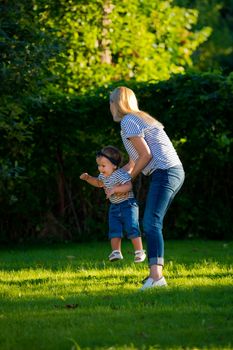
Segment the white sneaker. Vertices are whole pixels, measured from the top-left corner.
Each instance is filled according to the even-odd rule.
[[[145,250],[137,250],[136,249],[135,254],[134,262],[137,263],[143,262],[146,258]]]
[[[152,288],[156,287],[160,287],[167,286],[167,283],[164,277],[162,277],[158,280],[155,280],[150,277],[145,281],[145,282],[143,286],[140,289],[141,291]]]
[[[123,258],[122,253],[118,250],[113,250],[111,254],[110,254],[108,258],[109,258],[109,261],[113,262],[118,260],[122,260]]]

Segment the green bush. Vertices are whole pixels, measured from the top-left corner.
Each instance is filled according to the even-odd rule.
[[[167,225],[169,234],[186,237],[192,235],[218,239],[231,238],[232,234],[231,220],[232,202],[232,132],[232,120],[231,116],[233,104],[232,89],[232,75],[227,78],[209,74],[200,75],[189,75],[176,77],[170,81],[148,86],[141,98],[146,103],[142,106],[153,114],[159,117],[164,124],[169,135],[173,140],[184,165],[186,176],[186,180],[180,194],[176,199],[168,217]],[[143,97],[148,93],[148,99]],[[173,217],[171,221],[171,212]]]
[[[39,96],[27,97],[11,105],[12,113],[6,113],[6,107],[2,106],[0,110],[1,117],[0,130],[3,141],[0,146],[0,223],[1,240],[22,240],[42,238],[56,240],[71,240],[105,239],[107,230],[107,209],[108,205],[102,190],[94,188],[78,179],[80,172],[87,171],[93,175],[97,174],[95,159],[95,152],[105,145],[110,144],[116,145],[124,152],[119,133],[119,125],[113,122],[109,110],[108,96],[113,86],[93,92],[89,95],[77,96],[60,93],[56,91],[45,91]],[[173,141],[183,162],[186,174],[186,179],[183,187],[169,211],[165,223],[165,236],[169,238],[184,238],[193,236],[217,239],[232,239],[231,211],[232,175],[232,134],[233,80],[231,75],[226,78],[219,75],[210,74],[196,75],[190,74],[175,76],[167,81],[156,83],[131,83],[126,85],[133,88],[138,97],[140,108],[149,112],[163,123],[168,134]],[[142,217],[148,179],[141,175],[135,183],[135,190],[141,209]],[[13,106],[18,105],[18,110]]]

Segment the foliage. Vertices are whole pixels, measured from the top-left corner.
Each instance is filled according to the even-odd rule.
[[[194,75],[178,76],[169,82],[163,82],[145,89],[145,97],[141,93],[144,108],[160,118],[174,142],[182,159],[186,173],[186,180],[182,190],[176,201],[178,208],[174,211],[173,224],[187,235],[197,233],[202,236],[215,238],[232,237],[232,230],[230,222],[232,207],[232,159],[231,155],[233,138],[232,132],[233,128],[231,114],[233,104],[232,95],[232,74],[226,79],[219,75],[203,74],[202,76]],[[170,216],[170,230],[172,230]]]
[[[2,142],[0,146],[0,222],[1,240],[16,240],[43,237],[54,239],[84,239],[80,232],[86,231],[86,239],[97,238],[102,240],[107,229],[106,218],[107,203],[101,191],[90,188],[77,180],[81,171],[87,170],[95,174],[95,151],[112,142],[123,150],[118,131],[118,125],[113,123],[109,112],[108,95],[110,89],[122,83],[132,86],[137,94],[143,108],[158,116],[165,125],[184,161],[187,175],[186,185],[171,210],[170,218],[166,225],[166,234],[172,237],[194,235],[226,238],[231,236],[230,218],[232,181],[230,176],[232,169],[230,154],[232,148],[231,121],[229,117],[232,110],[232,76],[225,78],[214,75],[193,75],[181,76],[177,74],[192,66],[192,55],[210,34],[211,29],[199,20],[197,10],[178,6],[177,1],[102,0],[90,1],[41,0],[9,1],[5,0],[0,3],[0,80],[0,134]],[[135,190],[142,207],[142,214],[147,180],[139,177]],[[171,76],[170,80],[157,83],[161,79],[166,79]],[[174,129],[173,120],[178,121]],[[200,170],[204,181],[200,181]],[[218,178],[225,179],[220,184]]]
[[[232,349],[232,328],[233,282],[232,253],[233,242],[188,241],[166,241],[166,263],[164,271],[169,287],[142,292],[138,291],[141,286],[141,281],[148,273],[147,263],[134,265],[132,247],[129,242],[123,241],[124,260],[120,264],[108,263],[107,258],[110,247],[108,242],[81,244],[71,244],[34,247],[25,245],[8,249],[1,249],[0,276],[1,309],[0,328],[0,338],[1,348],[5,350],[15,349],[19,350],[40,349],[54,350],[61,349],[100,349],[113,348],[117,350],[160,349],[169,349],[176,350],[185,349],[228,350]],[[153,327],[156,323],[156,333]]]
[[[133,0],[129,2],[125,0],[103,0],[83,2],[59,0],[59,7],[56,1],[38,1],[36,7],[40,24],[44,31],[56,31],[57,38],[64,43],[65,47],[60,56],[51,61],[50,68],[54,75],[59,76],[58,87],[70,92],[75,91],[83,91],[107,84],[112,81],[135,79],[137,81],[146,81],[152,79],[167,79],[173,73],[184,72],[187,66],[192,66],[191,56],[198,46],[206,40],[210,34],[211,29],[204,26],[198,30],[192,31],[193,26],[198,22],[198,12],[193,9],[181,8],[173,5],[173,1],[153,1],[149,0],[145,1]]]
[[[38,208],[38,198],[30,193],[30,182],[27,177],[35,175],[29,172],[27,165],[30,162],[34,147],[33,132],[35,125],[40,122],[40,118],[36,119],[26,111],[26,101],[29,97],[37,92],[53,78],[48,69],[48,61],[59,51],[56,39],[50,32],[42,32],[40,25],[35,14],[33,0],[18,1],[13,0],[0,2],[0,82],[0,134],[2,142],[0,149],[0,193],[1,191],[0,201],[4,218],[1,227],[4,226],[4,234],[10,235],[10,238],[19,238],[15,231],[14,226],[17,221],[20,228],[24,228],[26,232],[30,231],[31,223],[28,224],[27,215],[27,208],[18,206],[15,212],[15,206],[19,199],[31,203],[31,209]],[[24,175],[26,170],[27,176]],[[21,193],[23,189],[25,193]],[[34,218],[32,220],[34,224]]]
[[[233,69],[233,52],[232,48],[233,44],[233,0],[175,0],[176,4],[179,6],[183,6],[186,8],[191,8],[197,10],[199,14],[198,22],[195,27],[196,29],[201,28],[204,26],[208,26],[212,28],[211,34],[208,38],[196,51],[192,57],[194,67],[195,67],[202,71],[211,70],[218,70],[228,75]]]
[[[1,207],[0,211],[1,225],[1,240],[8,238],[13,240],[39,238],[84,240],[85,239],[102,239],[106,237],[107,225],[107,201],[102,190],[93,188],[79,180],[79,176],[84,170],[96,175],[95,152],[105,145],[114,144],[122,150],[127,160],[120,138],[118,124],[112,122],[108,100],[109,89],[99,89],[96,93],[78,96],[50,91],[24,100],[23,109],[15,111],[11,108],[6,123],[0,124],[2,136],[5,142],[0,145],[1,162],[0,193]],[[176,75],[168,81],[157,83],[130,83],[139,99],[140,107],[160,119],[174,143],[183,162],[186,173],[186,181],[170,210],[165,225],[165,237],[187,237],[191,235],[213,238],[226,239],[232,237],[231,213],[232,207],[232,131],[232,120],[231,115],[233,102],[232,98],[233,82],[232,75],[226,78],[211,74],[195,75]],[[148,179],[140,176],[135,184],[135,191],[140,204],[142,217]]]
[[[11,1],[4,1],[0,3],[0,45],[1,49],[0,54],[0,77],[1,81],[0,90],[1,95],[21,96],[29,91],[31,92],[46,84],[51,78],[48,68],[48,60],[52,58],[58,51],[57,42],[50,33],[52,31],[46,33],[42,31],[38,20],[35,14],[32,0],[21,1],[13,0]]]

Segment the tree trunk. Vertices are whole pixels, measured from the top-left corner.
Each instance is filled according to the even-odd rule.
[[[101,52],[101,62],[104,63],[111,65],[112,61],[112,57],[110,47],[111,42],[110,37],[110,32],[109,30],[112,23],[111,18],[110,20],[109,15],[112,11],[114,7],[114,6],[111,2],[111,0],[107,0],[104,2],[103,9],[102,29],[102,36],[100,44]]]

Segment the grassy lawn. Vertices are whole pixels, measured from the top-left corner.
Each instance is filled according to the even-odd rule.
[[[71,350],[86,349],[140,349],[144,350],[161,349],[233,349],[233,242],[195,241],[167,241],[165,246],[166,262],[164,273],[169,287],[140,292],[141,281],[147,274],[147,263],[133,264],[132,246],[124,240],[122,249],[125,260],[114,263],[108,262],[107,257],[110,252],[109,243],[71,244],[1,249],[0,268],[0,350],[67,349]]]

